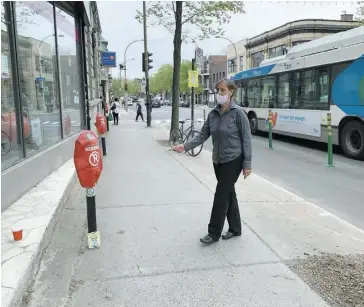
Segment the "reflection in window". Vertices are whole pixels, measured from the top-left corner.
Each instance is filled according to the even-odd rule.
[[[290,106],[291,97],[290,88],[290,73],[285,73],[287,74],[283,74],[278,77],[278,95],[277,108],[289,108]]]
[[[327,69],[320,69],[318,72],[319,84],[318,91],[318,96],[320,105],[324,108],[328,103],[329,99],[328,100],[329,92],[329,78]]]
[[[327,68],[322,68],[324,69],[319,69],[306,71],[302,72],[303,76],[301,94],[301,108],[314,110],[321,109],[328,109],[328,95],[329,87],[328,76],[328,72]]]
[[[260,80],[258,79],[253,79],[248,81],[247,98],[249,108],[250,107],[259,107],[260,105]]]
[[[228,73],[231,73],[236,71],[236,66],[235,59],[230,59],[232,60],[228,60]]]
[[[240,65],[239,66],[241,67],[239,68],[241,72],[242,71],[244,70],[244,56],[240,56]]]
[[[309,109],[311,108],[316,95],[316,86],[314,70],[303,71],[302,86],[301,95],[302,107],[305,109]]]
[[[274,77],[266,77],[261,80],[261,102],[260,107],[265,108],[273,108],[275,107],[276,97],[276,78]]]
[[[274,48],[269,48],[269,58],[272,58],[284,55],[288,52],[287,51],[286,45],[280,45],[282,46],[272,47]]]
[[[19,107],[19,102],[15,98],[13,85],[12,62],[12,54],[14,54],[14,50],[11,50],[9,38],[9,33],[11,25],[9,21],[10,17],[10,2],[1,2],[1,12],[2,16],[1,21],[1,155],[1,166],[3,170],[23,158],[21,139],[20,132],[21,131],[19,119],[16,115],[16,103]],[[29,121],[24,117],[24,131],[25,137],[29,137],[30,133]]]
[[[257,67],[261,64],[260,63],[264,60],[264,51],[260,51],[260,52],[253,53],[251,56],[252,66],[252,68]]]
[[[63,127],[63,136],[66,138],[71,135],[80,131],[81,129],[81,119],[79,98],[80,84],[80,74],[79,65],[76,53],[75,21],[73,17],[57,8],[56,11],[56,19],[57,33],[63,38],[58,40],[59,66],[61,93]]]
[[[24,113],[27,119],[30,123],[30,134],[26,140],[26,144],[27,156],[43,148],[54,144],[61,140],[59,103],[57,93],[57,84],[55,75],[53,71],[56,65],[55,58],[55,39],[53,15],[53,8],[51,4],[47,2],[21,2],[15,1],[17,21],[16,22],[18,41],[19,69],[20,89]]]

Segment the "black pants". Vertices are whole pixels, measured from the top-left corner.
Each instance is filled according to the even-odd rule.
[[[118,125],[119,115],[118,113],[112,112],[113,116],[114,124]]]
[[[241,224],[239,208],[234,185],[238,179],[242,169],[243,161],[243,157],[241,156],[236,159],[226,163],[218,164],[214,164],[214,170],[218,182],[216,188],[210,222],[208,226],[208,232],[213,239],[220,239],[226,216],[229,224],[229,231],[237,235],[241,235]]]
[[[143,113],[141,111],[137,111],[136,119],[134,120],[138,121],[139,115],[144,122]]]

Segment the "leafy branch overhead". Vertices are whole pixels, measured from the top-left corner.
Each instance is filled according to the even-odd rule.
[[[362,22],[360,23],[364,24],[364,2],[359,1],[357,4],[358,4],[357,11],[357,21]]]
[[[232,15],[244,13],[244,5],[242,1],[183,1],[182,24],[182,39],[186,42],[190,41],[194,42],[206,39],[210,37],[215,37],[224,35],[223,26],[229,23]],[[150,2],[146,12],[148,20],[151,25],[163,26],[165,28],[172,34],[174,34],[176,22],[176,1],[158,1],[156,2]],[[142,23],[143,15],[141,11],[137,11],[136,19]]]

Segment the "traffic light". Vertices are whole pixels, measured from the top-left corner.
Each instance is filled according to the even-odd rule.
[[[147,60],[148,62],[148,67],[148,71],[154,67],[150,65],[149,64],[150,63],[154,62],[153,61],[150,57],[154,54],[148,52],[147,54],[148,56]],[[142,71],[144,72],[146,71],[145,64],[145,53],[142,53]]]

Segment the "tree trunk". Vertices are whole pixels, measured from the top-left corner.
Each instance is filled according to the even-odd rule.
[[[181,40],[182,32],[182,9],[183,1],[176,1],[176,24],[174,38],[173,66],[173,74],[172,97],[172,104],[171,127],[171,131],[174,129],[179,127],[179,98],[180,90],[179,92],[180,74],[181,56],[181,52],[182,38]]]

